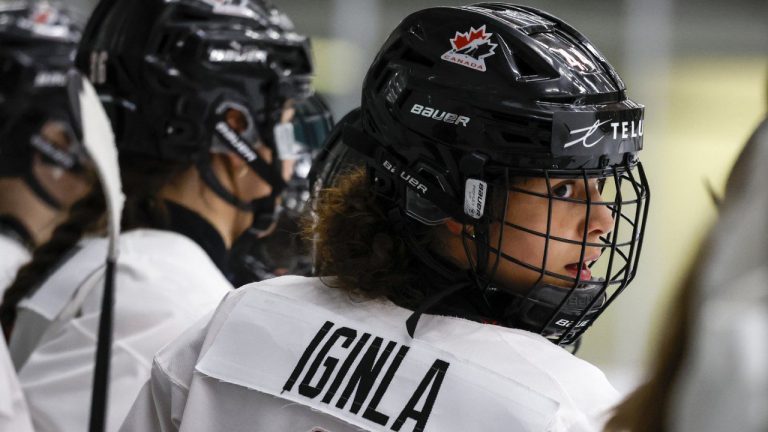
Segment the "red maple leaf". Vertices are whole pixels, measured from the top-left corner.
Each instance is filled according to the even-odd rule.
[[[37,24],[46,24],[49,22],[50,16],[51,14],[49,10],[43,10],[34,16],[33,21]]]
[[[462,33],[457,32],[455,37],[451,39],[452,44],[456,50],[460,50],[476,40],[484,40],[491,35],[486,35],[485,31],[486,27],[484,25],[478,29],[471,28],[470,32]]]

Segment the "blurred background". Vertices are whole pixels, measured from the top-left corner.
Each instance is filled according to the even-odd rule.
[[[529,0],[524,3],[547,11],[563,19],[587,35],[617,69],[627,85],[630,97],[646,106],[645,147],[642,157],[653,190],[647,235],[637,279],[586,335],[579,356],[600,366],[619,389],[626,392],[635,386],[649,361],[650,347],[665,330],[660,324],[666,319],[669,300],[673,297],[704,232],[717,214],[706,184],[721,195],[726,176],[738,152],[768,108],[768,3],[764,0],[635,0],[603,1]],[[429,6],[469,4],[463,1],[447,0],[273,0],[292,17],[298,29],[313,38],[317,71],[316,88],[326,96],[337,119],[359,104],[361,84],[368,65],[390,31],[409,13]],[[96,0],[68,0],[88,14]]]

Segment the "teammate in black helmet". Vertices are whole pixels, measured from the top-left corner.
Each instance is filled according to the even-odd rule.
[[[72,132],[66,89],[68,80],[67,71],[72,68],[76,46],[82,30],[82,24],[75,13],[60,4],[43,1],[0,2],[0,257],[0,295],[12,281],[19,267],[29,259],[31,250],[36,246],[47,241],[56,225],[65,218],[67,208],[87,192],[88,182],[84,152]]]
[[[90,171],[82,147],[72,129],[72,120],[67,96],[68,70],[72,67],[77,42],[83,29],[77,14],[60,4],[44,1],[0,1],[0,294],[4,293],[19,268],[30,259],[31,250],[48,239],[56,225],[64,219],[68,207],[87,192]],[[6,346],[6,340],[0,342],[0,405],[8,409],[0,409],[0,430],[25,432],[33,430],[28,408]]]
[[[123,191],[126,198],[115,283],[116,294],[107,430],[116,430],[150,371],[152,354],[212,309],[232,287],[225,277],[228,250],[236,238],[247,231],[262,233],[272,225],[278,198],[290,176],[296,145],[292,127],[293,105],[309,95],[312,66],[308,39],[295,31],[288,17],[265,1],[153,0],[102,0],[85,28],[75,65],[93,82],[111,120],[119,153]],[[3,322],[36,427],[42,430],[79,431],[87,429],[96,337],[105,269],[102,258],[107,241],[102,237],[105,211],[102,191],[98,188],[72,207],[71,215],[21,272],[7,293],[2,309]]]
[[[295,156],[293,176],[289,180],[283,195],[277,222],[267,236],[242,236],[233,247],[230,255],[229,278],[237,286],[283,275],[310,275],[312,268],[309,244],[302,238],[300,224],[306,212],[306,208],[310,195],[310,183],[309,176],[314,156],[318,154],[333,126],[333,119],[329,109],[320,95],[316,94],[303,102],[295,105],[294,128],[296,141],[300,150]]]
[[[617,400],[617,393],[599,370],[562,348],[573,343],[634,277],[647,211],[648,187],[637,156],[642,147],[643,107],[627,99],[624,85],[602,55],[579,33],[557,18],[531,8],[495,3],[426,9],[404,18],[381,49],[364,80],[361,110],[347,117],[332,137],[343,141],[330,149],[330,166],[343,146],[354,151],[365,167],[353,162],[350,169],[316,167],[323,185],[315,201],[311,229],[319,278],[280,278],[248,286],[228,296],[210,321],[161,350],[155,358],[155,372],[130,413],[123,430],[161,430],[172,424],[189,431],[214,429],[276,431],[597,431],[603,416]]]

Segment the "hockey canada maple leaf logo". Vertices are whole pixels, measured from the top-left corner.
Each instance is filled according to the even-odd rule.
[[[49,5],[45,3],[41,3],[36,6],[32,12],[30,17],[30,21],[35,25],[43,26],[52,24],[55,22],[56,18],[55,10]]]
[[[491,37],[494,33],[486,33],[486,26],[484,25],[477,29],[471,27],[469,32],[461,33],[457,31],[455,37],[450,40],[452,49],[441,56],[441,59],[480,71],[486,71],[485,58],[493,55],[498,44],[491,42]]]

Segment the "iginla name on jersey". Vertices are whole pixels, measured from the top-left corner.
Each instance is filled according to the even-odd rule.
[[[385,413],[378,411],[378,406],[385,396],[402,363],[407,357],[410,347],[391,341],[385,342],[384,338],[366,332],[362,333],[350,327],[337,326],[332,321],[326,321],[306,348],[283,387],[283,392],[296,392],[300,395],[313,400],[320,398],[319,402],[358,415],[362,411],[362,418],[399,432],[409,418],[415,421],[414,431],[421,431],[425,429],[449,365],[447,361],[435,359],[433,364],[424,371],[424,375],[419,384],[411,390],[410,397],[399,404],[402,408],[399,413]],[[342,359],[328,355],[333,348],[346,351],[346,357]],[[394,352],[394,357],[384,372],[384,366]],[[365,407],[363,405],[372,391],[373,395]],[[301,379],[298,389],[295,384]],[[359,357],[356,367],[352,368]],[[392,414],[398,415],[393,419]]]

